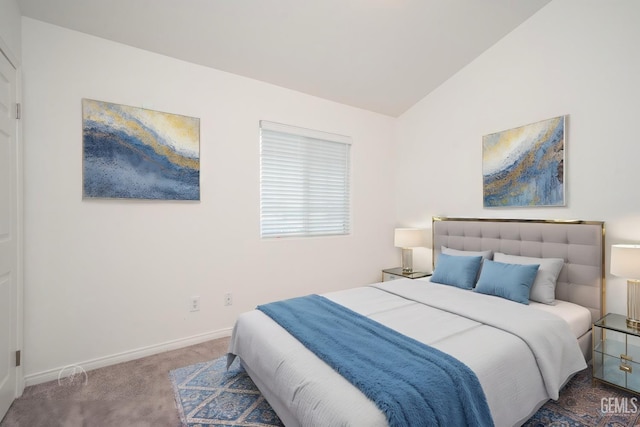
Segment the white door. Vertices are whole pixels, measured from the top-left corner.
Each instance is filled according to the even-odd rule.
[[[15,355],[17,338],[17,303],[18,259],[17,255],[18,245],[17,191],[18,187],[17,174],[16,121],[16,71],[0,51],[0,419],[3,418],[16,395],[16,359]]]

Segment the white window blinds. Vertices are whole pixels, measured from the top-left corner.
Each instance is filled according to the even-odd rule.
[[[261,237],[272,237],[336,235],[349,234],[350,230],[350,147],[351,139],[345,136],[332,134],[265,121],[260,121],[261,135]]]

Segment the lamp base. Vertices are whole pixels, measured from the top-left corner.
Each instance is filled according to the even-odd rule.
[[[402,272],[405,273],[411,273],[413,272],[413,268],[412,261],[413,261],[412,250],[411,248],[402,248]]]
[[[626,322],[628,327],[640,329],[640,281],[636,280],[627,280],[627,317]]]
[[[627,318],[626,321],[627,327],[640,330],[640,320],[638,320]]]

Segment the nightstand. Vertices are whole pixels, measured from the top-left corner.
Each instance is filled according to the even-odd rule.
[[[382,270],[382,282],[387,281],[399,279],[404,278],[414,279],[431,276],[433,273],[419,272],[403,273],[402,267],[387,269]]]
[[[593,379],[640,394],[640,330],[628,327],[626,323],[626,316],[610,313],[593,324],[592,332],[593,346]]]

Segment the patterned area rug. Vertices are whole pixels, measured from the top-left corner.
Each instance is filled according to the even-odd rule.
[[[192,427],[217,426],[215,427],[246,426],[258,427],[265,426],[283,426],[280,420],[255,385],[236,358],[227,373],[226,367],[226,356],[211,361],[197,364],[174,370],[169,373],[173,386],[180,417],[184,426]]]
[[[576,374],[561,392],[558,401],[549,401],[526,422],[523,426],[530,427],[552,426],[557,427],[630,427],[640,425],[640,398],[634,394],[628,393],[620,389],[599,383],[593,384],[591,365],[588,368]]]
[[[226,368],[226,356],[212,361],[184,367],[170,372],[170,378],[173,384],[177,404],[183,425],[188,427],[213,426],[219,427],[236,426],[279,426],[283,425],[275,413],[257,389],[254,383],[236,360],[227,373]],[[578,373],[561,392],[559,400],[547,402],[524,426],[529,427],[605,427],[628,427],[640,425],[640,399],[636,396],[615,388],[598,383],[592,384],[591,368]]]

